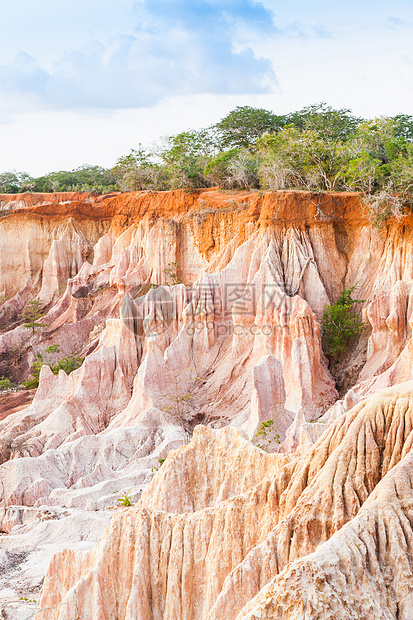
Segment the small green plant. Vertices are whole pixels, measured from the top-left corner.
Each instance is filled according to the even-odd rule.
[[[119,495],[121,496],[116,500],[120,506],[127,507],[129,507],[133,505],[130,494],[127,492],[123,492]]]
[[[256,443],[257,447],[265,451],[273,451],[274,447],[280,443],[280,436],[277,432],[274,421],[272,418],[261,423],[257,432],[254,438],[256,440],[262,441],[262,443]]]
[[[325,307],[323,315],[322,332],[323,345],[326,354],[330,357],[334,359],[347,352],[350,345],[358,336],[364,328],[363,322],[357,313],[353,309],[355,303],[364,303],[364,300],[352,299],[352,293],[356,287],[354,286],[348,289],[344,289],[340,296],[339,300],[333,304]]]
[[[11,383],[10,379],[7,378],[3,376],[1,376],[0,379],[0,391],[5,391],[10,390],[12,386]]]
[[[158,461],[159,465],[151,468],[151,472],[154,473],[156,473],[160,468],[162,466],[166,459],[159,458]]]
[[[26,597],[21,596],[20,598],[19,596],[19,600],[20,600],[32,603],[36,603],[38,602],[34,599],[30,599]]]
[[[43,327],[47,325],[38,321],[44,316],[44,312],[41,311],[42,302],[38,300],[33,300],[28,302],[24,311],[22,312],[21,317],[25,322],[24,327],[32,330],[32,334],[36,333],[35,332],[35,328]]]
[[[46,348],[44,354],[36,353],[36,359],[32,366],[31,373],[32,376],[25,380],[23,384],[26,389],[33,389],[38,387],[39,383],[39,377],[42,365],[48,365],[56,376],[62,369],[68,375],[82,365],[84,358],[70,355],[59,360],[55,360],[60,350],[58,345],[54,344]]]
[[[167,267],[163,270],[168,284],[174,285],[181,284],[182,280],[179,274],[181,270],[180,267],[176,261],[171,261],[173,262],[168,263]]]
[[[194,403],[194,391],[199,383],[202,379],[202,377],[197,376],[194,368],[190,367],[184,370],[164,370],[167,387],[168,385],[168,392],[163,395],[167,403],[161,409],[168,414],[174,419],[179,422],[182,428],[186,431],[190,431],[190,423],[196,412],[196,407]]]

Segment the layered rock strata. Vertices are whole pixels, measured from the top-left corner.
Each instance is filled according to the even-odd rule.
[[[359,617],[408,618],[411,611],[409,580],[411,574],[410,543],[413,536],[410,511],[412,488],[413,382],[371,396],[334,423],[306,455],[289,461],[288,456],[264,454],[233,429],[215,431],[197,427],[192,444],[170,455],[136,507],[126,509],[114,518],[100,543],[91,551],[82,554],[66,550],[56,554],[49,567],[37,618],[71,619],[78,609],[94,618],[157,619],[230,619],[323,617],[332,618]]]
[[[237,613],[262,614],[285,569],[329,544],[356,519],[383,476],[389,476],[400,455],[390,457],[388,471],[375,465],[378,453],[387,462],[385,442],[393,446],[389,423],[370,413],[375,394],[386,403],[388,387],[412,380],[412,235],[409,217],[382,230],[372,229],[356,194],[332,194],[327,197],[305,192],[219,194],[215,189],[190,192],[144,192],[96,197],[86,194],[0,196],[0,326],[0,373],[17,382],[28,375],[34,360],[52,345],[58,345],[60,358],[74,353],[86,359],[70,376],[42,368],[39,389],[25,400],[10,399],[0,413],[0,518],[5,536],[0,537],[0,550],[37,555],[38,549],[26,545],[31,530],[51,510],[57,521],[82,514],[65,570],[58,554],[48,574],[58,585],[45,588],[44,603],[71,608],[70,587],[98,617],[132,618],[135,599],[142,602],[142,618],[222,618],[227,607]],[[322,351],[320,325],[325,305],[336,300],[344,287],[356,286],[366,328],[337,372],[337,387]],[[92,587],[108,589],[120,570],[131,575],[124,602],[112,599],[110,610],[78,593],[89,591],[89,570],[98,575],[103,561],[107,572]],[[115,518],[100,545],[81,559],[74,553],[79,537],[88,549],[97,539],[87,528],[88,515],[103,525],[122,492],[141,506]],[[283,446],[268,442],[269,455],[253,447],[261,424],[272,419]],[[31,300],[41,306],[41,326],[31,330],[24,326],[23,312]],[[123,537],[129,541],[129,557],[113,568],[105,555],[107,545],[121,550]],[[0,595],[15,602],[4,613],[17,613],[19,585]],[[191,602],[190,576],[195,573],[201,598]],[[143,532],[152,532],[158,542],[148,550]],[[141,564],[149,582],[133,581]],[[186,554],[182,552],[185,540],[201,545]],[[49,555],[42,555],[42,567],[57,547],[50,546]],[[334,485],[327,473],[336,468]],[[197,431],[188,446],[196,425],[207,427]],[[326,487],[312,486],[319,477]],[[157,577],[151,566],[163,566]],[[368,459],[358,455],[364,445]],[[317,515],[317,500],[324,509]]]

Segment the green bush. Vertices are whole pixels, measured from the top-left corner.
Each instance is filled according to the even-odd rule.
[[[31,376],[22,383],[26,389],[33,389],[38,387],[39,383],[39,377],[42,365],[48,365],[56,376],[62,369],[68,375],[82,365],[84,358],[71,355],[65,357],[60,360],[56,361],[56,357],[59,352],[59,346],[56,344],[46,348],[44,354],[37,354],[31,370]]]
[[[364,328],[363,322],[357,313],[353,309],[355,303],[363,303],[365,300],[357,300],[352,298],[352,293],[356,287],[354,286],[348,289],[344,289],[340,296],[339,300],[330,306],[325,307],[323,315],[322,334],[324,351],[329,357],[336,358],[347,352],[350,345],[358,336]]]
[[[120,506],[127,507],[129,507],[133,505],[133,503],[130,494],[127,492],[121,492],[121,497],[116,500]]]
[[[0,391],[10,390],[12,386],[11,383],[10,379],[7,378],[3,376],[1,376],[0,379]]]
[[[32,376],[34,377],[30,377],[25,380],[22,385],[28,390],[37,388],[39,384],[39,376]]]
[[[268,452],[273,451],[276,445],[281,443],[280,436],[277,432],[273,418],[262,422],[254,438],[256,440],[262,441],[262,443],[256,443],[256,447]]]
[[[180,278],[181,269],[179,265],[176,261],[168,263],[167,267],[164,270],[165,277],[168,285],[175,285],[183,283],[181,276]]]
[[[212,185],[216,185],[222,188],[227,188],[230,174],[228,168],[232,161],[238,156],[240,149],[238,148],[233,148],[228,151],[221,153],[209,162],[206,166],[204,172],[206,178]]]

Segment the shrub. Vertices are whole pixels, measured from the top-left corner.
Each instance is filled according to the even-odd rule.
[[[124,507],[129,507],[133,505],[130,494],[126,492],[122,492],[121,495],[121,497],[116,500],[118,503],[120,505]]]
[[[365,300],[357,300],[352,298],[352,293],[356,287],[354,286],[348,289],[344,289],[340,296],[339,300],[330,306],[325,307],[323,315],[322,332],[324,350],[328,356],[335,358],[347,352],[349,345],[354,341],[364,328],[363,322],[357,313],[353,309],[355,303],[363,303]]]
[[[180,276],[181,269],[179,265],[176,261],[168,263],[167,267],[164,270],[165,277],[168,285],[176,285],[182,283],[182,279]]]
[[[38,387],[39,383],[39,377],[42,365],[48,365],[56,376],[62,369],[68,375],[82,365],[84,358],[71,355],[65,357],[60,360],[56,361],[56,356],[59,352],[59,346],[56,344],[46,348],[44,354],[37,354],[31,370],[32,376],[26,379],[23,384],[26,389],[33,389]]]
[[[411,207],[403,196],[394,194],[390,189],[384,189],[377,193],[365,196],[364,195],[363,202],[367,207],[370,221],[372,225],[378,228],[384,228],[389,220],[393,220],[400,221],[411,209]]]
[[[262,422],[254,438],[263,442],[262,444],[258,443],[255,445],[259,448],[265,451],[273,451],[275,445],[280,444],[280,437],[276,430],[274,420],[270,419]]]
[[[56,365],[51,367],[54,374],[58,374],[59,370],[64,370],[67,375],[72,374],[70,373],[79,368],[82,365],[84,358],[80,357],[77,357],[73,355],[70,355],[60,360]]]
[[[240,151],[237,147],[230,150],[222,153],[221,153],[206,165],[204,172],[206,179],[214,185],[216,185],[222,188],[228,188],[229,174],[228,168],[231,163],[238,155]]]
[[[0,379],[0,391],[10,390],[12,386],[11,385],[11,380],[3,376],[1,376]]]

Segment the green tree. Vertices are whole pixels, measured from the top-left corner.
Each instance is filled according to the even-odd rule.
[[[393,117],[395,124],[395,134],[397,138],[402,138],[409,142],[413,142],[413,117],[409,115],[403,114],[399,114]]]
[[[365,151],[361,151],[357,156],[352,158],[342,166],[340,175],[348,189],[355,191],[361,191],[367,194],[371,194],[378,186],[382,175],[380,170],[383,165],[381,161]]]
[[[0,376],[0,391],[7,391],[11,389],[12,387],[10,379],[7,378],[3,376]]]
[[[273,112],[260,108],[255,108],[248,106],[238,106],[213,126],[216,132],[219,142],[220,148],[224,150],[231,148],[249,148],[253,147],[258,139],[266,133],[278,133],[286,123],[285,116],[277,116]]]
[[[53,172],[31,180],[32,188],[30,191],[43,192],[70,191],[80,191],[102,193],[118,189],[115,177],[111,171],[100,166],[96,166],[85,164],[70,171],[65,170]]]
[[[42,308],[42,302],[38,300],[29,301],[21,315],[21,317],[25,322],[24,327],[32,330],[32,334],[34,334],[36,328],[44,327],[46,325],[44,323],[40,323],[39,319],[43,317],[44,313],[41,308]]]
[[[164,138],[163,143],[158,150],[158,154],[164,163],[165,169],[168,175],[168,184],[171,189],[181,188],[188,189],[204,187],[209,186],[204,174],[204,169],[214,152],[215,147],[209,131],[205,129],[197,131],[192,130],[184,132]]]
[[[334,143],[322,139],[316,131],[307,129],[301,130],[291,125],[286,127],[276,135],[266,134],[257,143],[257,148],[262,158],[260,170],[261,185],[266,189],[275,190],[294,188],[318,191],[323,190],[330,191],[338,189],[341,183],[341,171],[345,155],[341,142]]]
[[[17,172],[16,170],[6,171],[7,172],[0,173],[0,191],[3,193],[13,194],[22,191],[30,191],[29,186],[33,181],[32,177],[25,172]],[[25,185],[27,189],[24,188]]]
[[[227,151],[222,152],[208,162],[204,172],[206,178],[212,185],[216,185],[222,188],[227,188],[230,183],[230,173],[228,168],[234,159],[240,154],[240,148],[233,148]]]
[[[355,286],[343,290],[337,302],[325,307],[323,315],[322,330],[322,337],[324,349],[327,355],[334,359],[347,352],[349,346],[358,336],[364,328],[363,322],[354,309],[354,304],[364,303],[364,300],[353,299],[352,294],[356,287]]]
[[[363,119],[353,116],[350,109],[345,108],[335,109],[324,102],[306,107],[299,111],[291,113],[286,116],[286,124],[293,124],[297,129],[315,131],[318,137],[326,141],[335,143],[341,140],[347,140],[352,136]]]
[[[112,171],[117,183],[122,190],[131,191],[137,191],[145,189],[160,190],[168,189],[167,175],[165,170],[159,164],[154,161],[154,155],[140,144],[137,149],[132,149],[129,155],[123,156],[118,159],[115,166]]]

